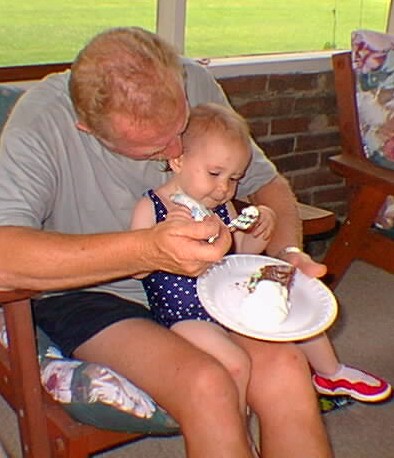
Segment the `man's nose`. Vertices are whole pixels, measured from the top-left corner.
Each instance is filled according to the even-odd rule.
[[[175,158],[181,155],[182,151],[182,149],[181,136],[177,135],[179,136],[174,137],[168,144],[163,152],[166,158],[168,159]]]

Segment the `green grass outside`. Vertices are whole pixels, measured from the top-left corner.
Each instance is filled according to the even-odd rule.
[[[384,31],[390,0],[188,0],[186,47],[186,54],[193,57],[206,57],[279,52],[349,48],[350,31],[359,28],[365,28]],[[91,36],[104,29],[115,26],[140,25],[150,30],[155,30],[156,0],[0,0],[0,66],[54,62],[71,61],[78,51]]]

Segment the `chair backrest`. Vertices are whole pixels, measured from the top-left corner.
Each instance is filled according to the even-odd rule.
[[[333,55],[332,60],[334,72],[334,83],[336,92],[338,115],[338,119],[341,138],[342,154],[351,155],[360,157],[364,157],[362,150],[362,143],[360,134],[358,113],[356,99],[356,93],[355,76],[352,67],[352,57],[350,51],[338,53]]]
[[[334,57],[335,82],[338,96],[338,109],[346,111],[341,113],[342,121],[340,127],[346,153],[362,155],[370,161],[380,167],[394,170],[394,35],[366,30],[357,30],[352,33],[351,40],[351,52],[340,55]],[[353,148],[347,148],[350,144]]]

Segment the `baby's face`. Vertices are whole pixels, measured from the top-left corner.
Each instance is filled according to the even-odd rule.
[[[207,207],[211,209],[232,199],[235,195],[238,183],[244,174],[251,158],[250,149],[240,142],[228,137],[221,133],[210,133],[203,136],[196,140],[193,145],[188,145],[182,155],[180,169],[178,173],[179,185],[184,192]]]

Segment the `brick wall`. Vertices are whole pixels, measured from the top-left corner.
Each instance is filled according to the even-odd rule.
[[[319,73],[276,75],[256,75],[222,78],[219,81],[235,109],[248,120],[253,137],[280,170],[289,180],[300,202],[308,203],[332,210],[341,218],[346,212],[347,192],[342,179],[331,172],[327,165],[327,157],[339,152],[340,139],[337,125],[336,104],[332,72]]]
[[[339,151],[339,136],[336,117],[336,106],[332,71],[323,73],[267,75],[253,75],[223,78],[218,78],[233,105],[248,121],[254,138],[276,165],[281,172],[288,178],[299,200],[332,210],[340,217],[345,216],[346,208],[347,192],[342,180],[329,171],[326,158]],[[22,71],[17,67],[0,69],[0,81],[16,81],[41,78],[48,73],[65,70],[70,64],[36,66]]]

